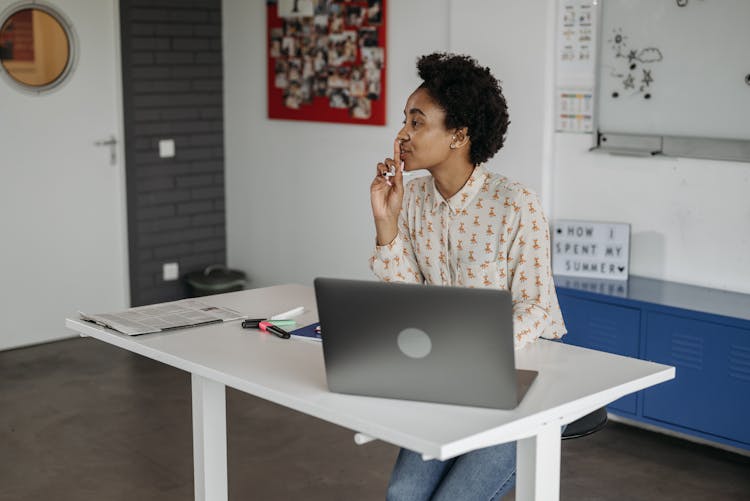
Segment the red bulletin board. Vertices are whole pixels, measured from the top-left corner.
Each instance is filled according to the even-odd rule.
[[[268,118],[376,125],[385,125],[386,75],[386,0],[267,0],[267,54]]]

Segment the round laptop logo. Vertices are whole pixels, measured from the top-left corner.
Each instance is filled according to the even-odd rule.
[[[400,350],[403,353],[408,357],[417,359],[426,357],[431,352],[432,344],[430,338],[424,331],[416,328],[406,328],[400,332],[397,338],[397,343]]]

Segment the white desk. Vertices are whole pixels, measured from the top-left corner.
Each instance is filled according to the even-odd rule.
[[[560,459],[560,427],[625,395],[674,378],[674,367],[594,351],[554,342],[540,341],[517,353],[517,367],[539,371],[539,375],[519,407],[512,411],[507,411],[335,394],[327,391],[321,344],[300,339],[284,340],[271,335],[241,328],[237,322],[131,337],[80,320],[66,319],[67,327],[80,333],[189,372],[192,376],[195,499],[214,501],[227,499],[227,474],[225,385],[358,432],[358,444],[371,437],[419,452],[428,457],[447,459],[479,448],[518,440],[516,500],[554,501],[559,499]],[[304,305],[307,311],[297,319],[300,325],[317,321],[313,288],[296,285],[284,285],[201,298],[207,303],[227,306],[257,318]]]

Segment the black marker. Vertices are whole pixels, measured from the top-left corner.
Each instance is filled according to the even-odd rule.
[[[260,329],[265,332],[270,332],[274,334],[279,338],[288,339],[290,338],[290,333],[279,327],[274,325],[269,321],[263,321],[259,323]]]
[[[260,327],[260,323],[266,320],[265,318],[260,318],[262,319],[249,319],[243,320],[241,326],[244,328],[251,329],[255,328],[256,329]]]

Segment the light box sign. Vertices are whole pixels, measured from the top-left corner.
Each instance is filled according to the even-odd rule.
[[[569,220],[557,220],[553,225],[552,266],[554,275],[621,280],[627,280],[629,271],[629,255],[630,225],[626,223],[611,223]]]

